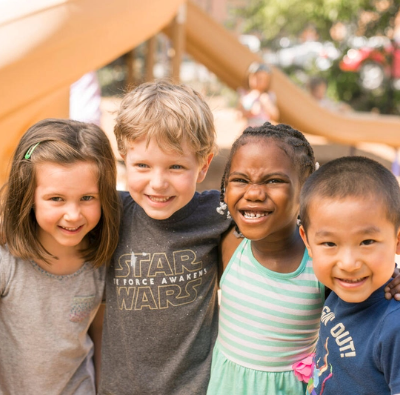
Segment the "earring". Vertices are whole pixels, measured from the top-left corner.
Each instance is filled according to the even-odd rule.
[[[301,226],[301,221],[300,216],[298,216],[297,221],[297,226],[301,227],[299,226]]]
[[[219,214],[223,215],[226,213],[224,212],[227,208],[227,207],[226,203],[222,202],[219,202],[220,206],[216,208],[216,210]],[[227,218],[230,219],[231,217],[229,210],[227,210]]]
[[[227,207],[226,203],[222,202],[218,203],[220,204],[220,206],[216,208],[216,210],[219,214],[224,215],[224,211]]]

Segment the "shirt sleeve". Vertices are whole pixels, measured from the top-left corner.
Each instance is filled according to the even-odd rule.
[[[5,282],[6,275],[4,266],[3,253],[1,249],[0,250],[0,297],[3,296],[5,288],[6,288],[6,280]]]
[[[397,308],[389,313],[382,322],[382,326],[376,348],[375,359],[378,366],[383,373],[391,391],[391,394],[400,394],[400,305]],[[400,303],[395,301],[392,303]]]
[[[2,297],[6,294],[7,286],[9,275],[9,270],[7,270],[6,260],[4,257],[4,252],[3,248],[0,248],[0,297]]]

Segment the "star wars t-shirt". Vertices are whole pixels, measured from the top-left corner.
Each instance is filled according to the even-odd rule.
[[[218,245],[222,233],[230,226],[230,221],[215,211],[219,204],[219,191],[197,192],[189,204],[165,220],[155,220],[147,216],[143,209],[134,202],[128,193],[122,193],[123,217],[119,244],[107,273],[106,290],[106,317],[103,334],[101,394],[180,395],[205,394],[209,378],[212,350],[217,334],[217,319],[218,315],[217,288]]]

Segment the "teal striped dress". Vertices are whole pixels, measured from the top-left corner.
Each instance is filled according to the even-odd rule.
[[[313,271],[312,262],[306,250],[299,266],[294,273],[278,273],[265,268],[253,257],[250,240],[244,239],[236,250],[221,279],[221,302],[219,320],[219,332],[213,355],[211,377],[207,395],[244,395],[256,395],[266,394],[277,395],[303,395],[306,387],[295,377],[291,366],[313,352],[318,334],[321,311],[324,303],[324,286],[318,282]]]

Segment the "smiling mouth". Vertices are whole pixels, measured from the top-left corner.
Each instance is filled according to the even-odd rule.
[[[267,216],[271,213],[270,212],[264,211],[240,211],[243,217],[247,219],[259,218]]]
[[[173,197],[174,196],[163,197],[159,197],[148,195],[147,196],[151,201],[156,202],[162,202],[160,203],[166,202],[172,199]]]
[[[73,227],[68,227],[60,226],[60,228],[61,228],[68,231],[72,232],[76,231],[82,227],[84,225],[82,225],[77,227],[71,228]]]
[[[351,284],[356,284],[362,282],[368,278],[366,277],[360,277],[362,278],[353,279],[349,279],[337,278],[338,281],[339,279],[339,281]]]

